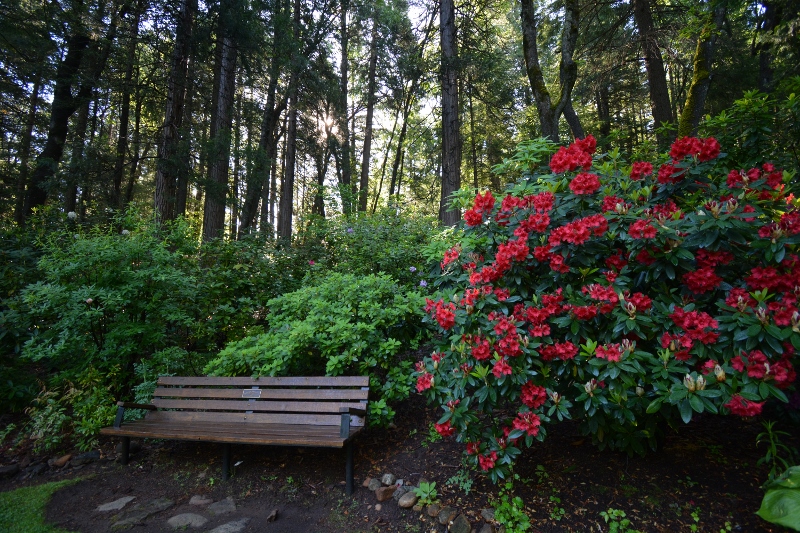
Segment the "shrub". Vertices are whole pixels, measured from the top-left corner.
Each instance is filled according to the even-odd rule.
[[[800,321],[796,300],[800,292],[800,259],[795,255],[800,236],[800,217],[788,174],[767,163],[752,169],[725,168],[718,158],[720,147],[714,139],[680,139],[671,147],[670,160],[659,166],[644,162],[625,164],[617,151],[593,160],[594,142],[591,136],[553,154],[549,172],[523,176],[498,203],[490,193],[479,194],[465,214],[464,239],[443,255],[441,277],[435,281],[443,296],[427,302],[428,319],[442,334],[435,353],[418,363],[417,388],[444,410],[436,428],[464,443],[471,462],[496,480],[505,477],[521,447],[545,438],[547,422],[575,417],[596,445],[640,454],[656,446],[663,423],[689,422],[695,413],[757,414],[768,397],[787,401],[784,391],[795,378],[795,350],[800,348]]]
[[[320,282],[270,300],[267,304],[269,329],[264,333],[247,337],[228,345],[204,369],[210,375],[232,376],[239,375],[370,375],[371,390],[378,396],[371,411],[373,424],[387,423],[393,414],[385,402],[407,398],[413,384],[411,361],[398,360],[404,349],[416,347],[423,336],[421,325],[421,307],[424,298],[416,292],[405,292],[387,275],[369,275],[361,277],[347,274],[332,273]]]

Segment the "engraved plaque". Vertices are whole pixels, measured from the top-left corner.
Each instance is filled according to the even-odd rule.
[[[261,390],[255,390],[252,389],[248,390],[243,390],[242,393],[242,398],[247,398],[251,399],[260,398],[261,396]]]

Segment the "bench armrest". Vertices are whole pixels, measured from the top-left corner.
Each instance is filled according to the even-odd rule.
[[[352,415],[356,415],[363,416],[367,414],[366,408],[344,407],[339,407],[339,414],[344,414],[346,413]]]
[[[124,412],[126,408],[132,409],[136,409],[157,410],[156,406],[149,404],[142,404],[130,402],[117,401],[117,411],[113,427],[118,428],[120,427],[124,417]]]
[[[348,407],[340,407],[339,412],[341,416],[340,431],[340,438],[349,438],[350,434],[350,423],[351,415],[359,415],[363,416],[366,415],[366,409],[362,408]]]

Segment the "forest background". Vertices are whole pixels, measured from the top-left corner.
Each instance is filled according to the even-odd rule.
[[[462,216],[448,201],[458,189],[501,191],[525,169],[517,163],[528,139],[543,137],[557,143],[595,135],[601,153],[624,153],[627,160],[663,161],[673,139],[687,135],[716,136],[726,151],[730,168],[746,168],[767,160],[791,173],[800,158],[798,5],[790,1],[533,1],[408,2],[403,0],[146,1],[4,1],[0,3],[0,190],[1,214],[0,395],[9,411],[28,409],[31,419],[24,431],[42,448],[58,448],[70,434],[89,448],[98,429],[109,422],[114,399],[146,399],[159,373],[246,373],[268,353],[262,372],[370,373],[373,378],[373,421],[389,423],[393,402],[405,398],[413,387],[412,364],[401,355],[426,339],[421,317],[424,296]]]

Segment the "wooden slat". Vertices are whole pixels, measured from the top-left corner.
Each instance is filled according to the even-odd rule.
[[[339,413],[340,407],[350,407],[358,409],[365,409],[365,403],[357,402],[302,402],[290,401],[282,402],[255,400],[208,400],[174,399],[155,398],[152,403],[158,408],[166,409],[235,411],[316,413]]]
[[[338,376],[332,377],[328,376],[296,377],[261,377],[257,378],[249,377],[189,377],[174,376],[159,378],[158,385],[201,386],[248,386],[271,387],[280,386],[284,387],[295,386],[352,387],[369,387],[369,376]]]
[[[324,401],[331,400],[364,400],[368,399],[369,390],[353,389],[261,389],[261,399],[304,400]],[[198,398],[222,398],[243,399],[243,392],[252,389],[236,389],[182,388],[156,387],[153,397]]]
[[[146,420],[123,425],[119,428],[108,427],[101,430],[102,434],[106,435],[200,441],[280,445],[327,447],[340,447],[358,432],[360,428],[351,428],[350,435],[347,440],[340,437],[337,428],[321,426],[294,426],[259,424],[248,425],[247,429],[243,431],[241,424],[194,424],[187,426],[173,423],[149,422]]]
[[[276,424],[299,425],[340,426],[341,418],[339,414],[332,414],[258,413],[222,412],[174,411],[159,411],[148,413],[146,417],[147,421],[172,421],[183,424],[190,424],[196,422],[210,422],[248,424]],[[361,426],[365,423],[362,417],[351,416],[351,426]]]

